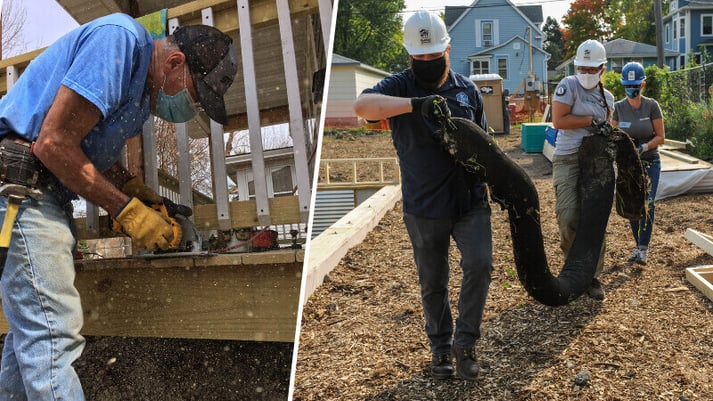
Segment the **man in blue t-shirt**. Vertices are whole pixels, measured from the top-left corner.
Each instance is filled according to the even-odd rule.
[[[430,371],[435,378],[444,379],[453,375],[452,354],[456,359],[456,372],[462,379],[475,380],[479,371],[474,346],[478,338],[492,271],[492,237],[485,183],[475,178],[458,165],[432,134],[438,129],[432,118],[434,100],[445,99],[453,117],[468,118],[487,130],[481,95],[474,84],[465,77],[449,69],[450,38],[441,18],[426,11],[418,11],[404,24],[404,45],[410,56],[411,68],[386,78],[372,88],[364,90],[354,104],[356,114],[370,121],[388,118],[401,168],[404,221],[410,237],[420,281],[422,301],[432,356]],[[451,235],[460,251],[463,277],[454,333],[448,294],[449,269],[448,255]]]
[[[188,26],[177,29],[173,35],[154,40],[144,27],[128,15],[112,14],[95,20],[79,27],[61,38],[30,63],[11,90],[0,101],[0,159],[3,167],[1,184],[21,185],[37,196],[24,198],[14,222],[10,245],[1,278],[3,311],[10,325],[3,348],[0,376],[0,399],[56,400],[84,400],[83,390],[72,365],[84,349],[84,340],[80,334],[83,318],[79,295],[74,285],[73,251],[75,239],[71,231],[71,200],[79,196],[107,211],[117,226],[137,244],[151,250],[172,248],[180,239],[169,221],[145,203],[162,203],[161,197],[135,177],[131,177],[117,162],[127,139],[139,135],[151,113],[172,122],[186,122],[196,115],[197,102],[213,120],[226,124],[224,95],[238,71],[231,38],[214,28],[206,26]],[[0,218],[4,219],[11,199],[3,195],[0,199]]]

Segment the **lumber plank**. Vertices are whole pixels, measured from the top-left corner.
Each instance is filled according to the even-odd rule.
[[[687,228],[684,234],[685,238],[702,249],[710,255],[713,255],[713,237],[690,228]]]
[[[700,161],[696,158],[677,151],[673,151],[664,149],[660,149],[659,152],[660,153],[675,159],[685,162],[685,163],[696,164]]]
[[[272,198],[268,199],[270,211],[271,224],[287,224],[298,223],[302,221],[302,217],[300,213],[299,202],[297,196],[286,196],[282,197]],[[259,227],[257,215],[256,203],[253,199],[249,201],[242,201],[230,202],[231,227],[235,228],[250,227]],[[194,205],[194,221],[196,228],[200,231],[219,229],[216,204]]]
[[[316,288],[323,282],[325,276],[334,269],[342,258],[351,247],[359,244],[388,211],[392,209],[401,196],[401,185],[385,186],[353,210],[344,216],[309,242],[308,262],[305,268],[305,287],[303,297],[303,304],[307,301]]]
[[[686,269],[686,279],[692,284],[709,299],[713,302],[713,265],[691,267]]]

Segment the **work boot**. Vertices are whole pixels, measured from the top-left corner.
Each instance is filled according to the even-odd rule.
[[[480,369],[477,362],[475,347],[464,349],[454,344],[453,347],[453,351],[456,361],[456,372],[458,377],[462,379],[471,381],[476,379]]]
[[[452,360],[450,353],[446,353],[448,354],[433,355],[431,364],[430,369],[431,375],[436,379],[447,379],[452,376],[454,371],[453,367]]]
[[[587,295],[593,299],[601,301],[605,299],[605,293],[603,288],[601,284],[597,278],[593,278],[589,288],[587,290]]]

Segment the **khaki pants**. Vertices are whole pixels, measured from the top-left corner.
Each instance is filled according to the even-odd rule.
[[[574,240],[579,221],[580,211],[580,199],[578,189],[579,170],[578,161],[578,154],[571,155],[557,155],[553,156],[553,184],[555,191],[556,203],[555,207],[556,215],[560,236],[560,246],[566,258]],[[605,237],[602,246],[594,277],[598,279],[603,269],[604,254],[606,249],[606,235]]]

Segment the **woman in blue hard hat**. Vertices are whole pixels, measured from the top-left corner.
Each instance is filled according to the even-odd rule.
[[[644,68],[639,62],[629,62],[623,67],[621,81],[626,93],[626,98],[615,103],[614,112],[612,118],[612,125],[617,126],[629,134],[635,142],[642,162],[649,179],[648,214],[640,220],[629,220],[636,245],[632,255],[627,261],[631,264],[647,265],[647,253],[652,233],[655,214],[655,200],[661,169],[661,163],[657,147],[664,143],[665,133],[664,124],[661,110],[657,101],[642,95],[642,91],[646,87]]]

